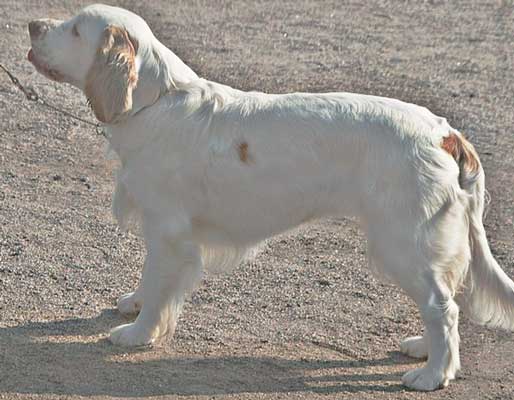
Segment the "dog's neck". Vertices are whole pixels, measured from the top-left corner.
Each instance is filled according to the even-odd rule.
[[[151,41],[147,44],[143,44],[140,48],[136,60],[138,67],[138,83],[133,93],[133,103],[130,115],[134,115],[144,108],[153,104],[164,94],[181,85],[198,79],[197,74],[169,49],[153,37]],[[144,64],[141,60],[145,60]]]
[[[212,118],[205,118],[208,112],[211,117],[236,99],[241,97],[241,91],[230,87],[200,78],[177,84],[177,88],[164,93],[151,105],[142,108],[136,113],[129,115],[117,123],[105,126],[106,135],[110,144],[110,149],[114,150],[123,165],[130,159],[137,158],[137,154],[146,146],[156,141],[160,135],[166,135],[168,144],[174,142],[169,136],[176,136],[179,143],[184,133],[190,131],[191,121],[195,121],[195,127],[201,131],[212,122]],[[199,113],[194,118],[193,113]],[[173,151],[172,145],[168,151]],[[199,127],[204,124],[203,128]]]

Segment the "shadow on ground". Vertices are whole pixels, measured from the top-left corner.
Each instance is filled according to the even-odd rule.
[[[274,357],[240,356],[181,358],[146,349],[129,350],[113,346],[99,335],[118,323],[120,318],[110,309],[91,319],[72,319],[55,322],[29,323],[23,326],[0,329],[0,354],[3,378],[0,382],[0,393],[20,393],[39,394],[136,396],[174,395],[210,395],[235,393],[304,392],[327,393],[372,391],[385,392],[397,392],[406,390],[399,384],[400,374],[389,373],[385,367],[413,361],[397,353],[390,353],[389,357],[375,360],[348,360],[290,359]]]

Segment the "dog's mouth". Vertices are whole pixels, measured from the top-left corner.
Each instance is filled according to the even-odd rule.
[[[56,70],[52,68],[47,64],[37,59],[37,58],[32,48],[31,48],[27,55],[28,60],[33,64],[37,71],[45,76],[50,79],[58,82],[62,82],[65,80],[63,74]]]

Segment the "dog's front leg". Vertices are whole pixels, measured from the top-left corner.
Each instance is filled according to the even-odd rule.
[[[133,315],[139,313],[142,307],[143,301],[143,285],[145,273],[147,271],[146,262],[144,263],[141,279],[139,284],[136,290],[132,292],[126,293],[121,296],[120,297],[117,302],[117,308],[120,313],[124,315]]]
[[[145,263],[145,268],[141,284],[144,289],[141,295],[142,303],[142,308],[134,323],[118,326],[111,331],[110,338],[111,342],[118,345],[133,346],[147,345],[168,334],[173,334],[182,306],[186,293],[194,288],[201,276],[201,259],[199,246],[190,241],[175,237],[152,233],[146,237],[147,247],[147,257]]]

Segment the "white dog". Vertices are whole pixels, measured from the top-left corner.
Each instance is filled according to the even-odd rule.
[[[424,108],[392,99],[348,93],[274,95],[241,91],[200,78],[175,55],[156,39],[143,19],[126,10],[93,4],[68,21],[38,20],[29,23],[32,48],[27,56],[39,72],[56,81],[67,82],[83,90],[98,120],[103,122],[112,147],[121,160],[113,203],[114,214],[122,227],[134,220],[140,227],[148,250],[141,282],[135,292],[121,296],[117,307],[124,314],[140,312],[135,322],[114,328],[109,336],[112,343],[131,346],[144,345],[173,332],[186,294],[200,281],[202,267],[227,268],[237,264],[249,249],[264,239],[319,217],[348,215],[357,217],[367,235],[371,265],[401,287],[417,304],[426,327],[424,335],[403,340],[401,350],[412,357],[429,358],[426,366],[404,374],[403,384],[419,390],[432,390],[446,386],[459,369],[458,303],[476,322],[505,329],[514,329],[514,284],[501,269],[490,252],[482,221],[484,202],[484,173],[474,147],[444,120]]]

